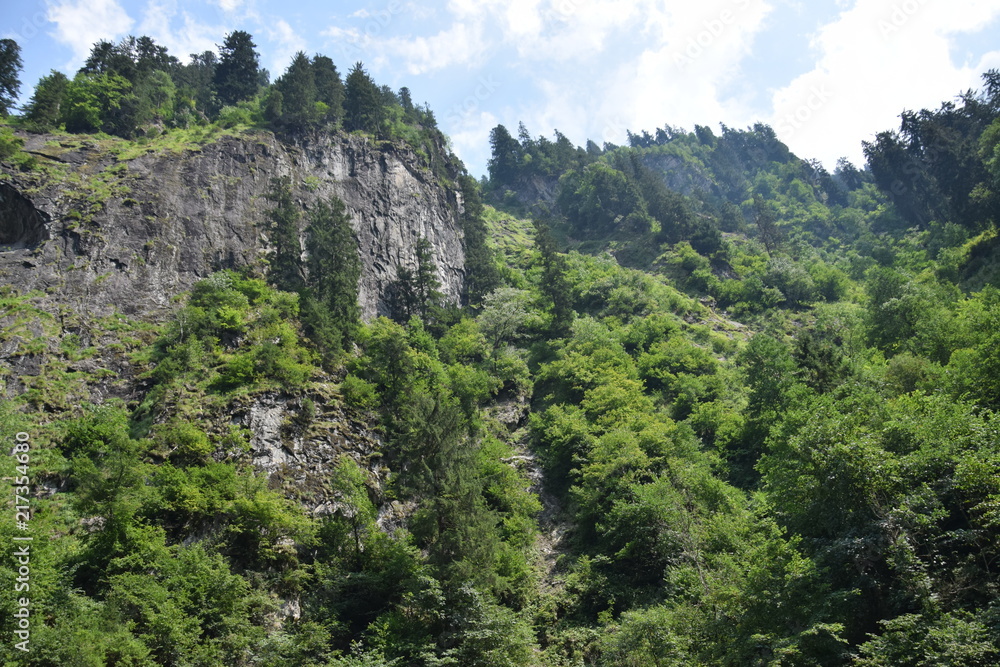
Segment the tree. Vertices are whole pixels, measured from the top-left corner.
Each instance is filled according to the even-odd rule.
[[[360,131],[372,133],[379,137],[382,115],[381,95],[378,88],[372,79],[365,70],[361,62],[357,62],[349,73],[345,83],[344,117],[344,127],[349,131]]]
[[[312,67],[314,75],[316,90],[316,99],[327,106],[326,119],[333,123],[341,120],[344,114],[343,106],[344,102],[344,86],[337,68],[329,57],[321,55],[315,55],[312,60]]]
[[[218,63],[218,55],[212,51],[206,51],[200,54],[191,54],[189,63],[179,68],[175,80],[179,89],[196,103],[198,109],[205,113],[216,112],[218,105],[214,83],[216,70]]]
[[[114,73],[92,74],[79,73],[68,85],[64,104],[60,110],[68,132],[93,132],[113,130],[119,133],[129,130],[120,114],[124,100],[131,90],[131,84],[124,78]]]
[[[420,237],[415,248],[417,266],[412,270],[406,267],[400,267],[397,272],[397,278],[389,289],[390,308],[396,321],[405,322],[412,316],[417,315],[426,323],[435,315],[444,297],[438,289],[441,285],[437,278],[437,268],[433,260],[432,246],[426,238]]]
[[[259,63],[259,55],[255,49],[255,45],[250,34],[244,31],[235,31],[228,34],[220,48],[220,58],[214,73],[214,81],[220,103],[224,105],[234,105],[238,102],[252,98],[257,92],[260,74]]]
[[[13,39],[0,39],[0,117],[7,117],[18,96],[21,84],[19,74],[23,65],[20,55],[20,46]]]
[[[361,272],[361,263],[357,244],[343,201],[334,197],[330,202],[319,201],[310,216],[306,244],[308,255],[307,297],[315,300],[316,306],[326,311],[321,331],[319,315],[310,307],[302,314],[306,324],[324,340],[329,348],[343,347],[351,341],[360,318],[360,310],[358,304],[358,283]]]
[[[281,95],[281,122],[291,128],[300,130],[308,127],[317,120],[317,88],[312,63],[304,52],[299,51],[294,57],[284,75],[275,82],[275,88]]]
[[[463,232],[463,247],[465,258],[465,279],[463,285],[463,304],[476,304],[488,293],[500,284],[501,280],[494,253],[487,245],[488,230],[482,216],[484,208],[479,193],[477,181],[467,175],[461,175],[458,180],[462,190],[464,208],[461,220]]]
[[[487,164],[491,180],[495,185],[508,186],[513,184],[518,174],[523,153],[520,143],[512,137],[504,125],[498,125],[490,132],[490,141],[492,156]]]
[[[770,204],[764,201],[760,194],[755,194],[753,198],[754,220],[758,230],[758,237],[764,245],[769,256],[773,257],[781,242],[781,233],[776,223],[775,215]]]
[[[299,212],[292,199],[289,178],[272,178],[270,191],[266,197],[276,205],[267,215],[272,221],[271,240],[275,247],[275,256],[271,263],[270,281],[280,289],[288,291],[300,291],[304,286],[301,262],[302,249],[299,234]]]
[[[555,242],[547,224],[535,220],[536,235],[535,244],[539,251],[542,270],[540,290],[550,304],[552,316],[550,324],[550,332],[553,337],[561,337],[567,334],[574,315],[572,307],[573,303],[572,288],[566,276],[566,260],[557,252]]]
[[[50,74],[41,78],[36,87],[33,95],[25,109],[25,118],[29,123],[30,128],[40,131],[48,131],[57,127],[61,115],[61,111],[69,85],[69,79],[61,72],[52,69]]]

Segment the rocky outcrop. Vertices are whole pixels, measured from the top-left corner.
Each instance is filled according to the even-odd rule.
[[[171,150],[163,140],[146,153],[124,154],[121,141],[26,135],[24,149],[33,155],[40,168],[24,173],[0,165],[0,278],[20,292],[43,291],[49,301],[100,317],[118,312],[139,317],[156,317],[170,309],[173,297],[216,270],[246,266],[265,268],[270,253],[266,196],[275,177],[289,177],[298,204],[307,212],[319,200],[337,196],[345,202],[357,238],[363,267],[358,298],[365,320],[385,313],[384,290],[396,277],[398,267],[416,267],[415,244],[421,236],[430,241],[443,294],[457,301],[463,281],[464,256],[459,218],[462,207],[460,193],[441,184],[408,148],[347,134],[322,134],[290,142],[279,141],[272,133],[221,136],[200,146]]]
[[[698,166],[693,160],[686,160],[679,156],[666,153],[660,153],[650,152],[643,157],[643,163],[660,176],[667,187],[674,191],[679,192],[687,196],[691,196],[698,192],[712,193],[716,191],[717,187],[703,166]]]

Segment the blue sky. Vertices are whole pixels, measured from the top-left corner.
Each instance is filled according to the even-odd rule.
[[[4,0],[0,36],[14,38],[23,47],[22,100],[27,100],[37,80],[53,68],[71,74],[81,65],[95,40],[147,34],[184,61],[189,54],[215,48],[227,32],[240,28],[253,34],[263,63],[276,78],[299,50],[331,56],[343,74],[361,60],[379,84],[410,87],[415,102],[428,102],[455,150],[475,177],[485,173],[490,129],[501,122],[515,134],[521,120],[534,136],[560,131],[580,146],[587,140],[624,144],[626,129],[651,131],[666,124],[691,130],[695,124],[744,128],[757,121],[769,123],[799,157],[820,159],[831,169],[841,155],[862,164],[861,142],[882,130],[897,127],[901,110],[934,107],[979,84],[982,71],[1000,67],[1000,0],[604,0],[446,0],[418,3],[400,0],[330,2],[251,0]]]

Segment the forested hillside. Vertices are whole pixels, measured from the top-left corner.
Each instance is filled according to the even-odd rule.
[[[1000,280],[996,229],[1000,191],[1000,74],[937,109],[902,113],[902,124],[865,144],[866,166],[841,161],[833,172],[792,154],[768,126],[642,130],[621,147],[493,129],[488,177],[475,181],[447,147],[430,110],[371,81],[359,62],[343,81],[329,57],[299,54],[273,85],[257,65],[251,35],[233,32],[220,50],[182,64],[146,37],[96,45],[80,74],[42,78],[26,110],[0,124],[0,194],[28,199],[54,180],[79,188],[66,222],[92,239],[113,233],[95,224],[107,208],[124,207],[165,226],[125,189],[133,155],[191,155],[232,137],[263,137],[313,151],[321,134],[412,160],[405,165],[453,196],[465,260],[461,294],[446,295],[428,238],[408,238],[414,262],[398,265],[378,301],[388,316],[361,318],[358,289],[365,254],[360,225],[322,179],[298,182],[246,167],[245,179],[266,179],[261,256],[229,264],[177,295],[163,316],[94,316],[50,286],[25,290],[47,243],[72,243],[0,224],[11,273],[0,288],[0,370],[9,514],[0,524],[0,655],[11,665],[621,666],[648,665],[992,665],[1000,662],[1000,445],[994,411],[1000,408]],[[85,142],[115,156],[109,169],[69,172],[41,151],[24,150],[41,131],[62,147]],[[85,272],[93,256],[84,243],[71,270]]]

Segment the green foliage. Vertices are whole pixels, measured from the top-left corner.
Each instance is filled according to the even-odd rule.
[[[0,128],[0,160],[6,161],[17,155],[21,151],[24,142],[21,138],[16,136],[8,127]]]
[[[223,106],[232,105],[251,98],[257,94],[259,79],[259,55],[255,50],[256,46],[252,40],[252,36],[244,31],[237,30],[227,34],[220,48],[220,57],[214,69],[214,81],[219,101]]]
[[[909,614],[882,622],[884,633],[860,646],[863,656],[856,664],[868,667],[893,665],[919,667],[934,665],[976,666],[992,664],[1000,657],[1000,652],[995,644],[987,639],[987,629],[983,624],[965,614],[958,613],[928,618],[920,614]]]
[[[108,132],[127,137],[130,136],[135,126],[134,119],[128,117],[128,108],[123,108],[123,100],[131,88],[131,84],[124,78],[116,74],[103,74],[95,75],[80,73],[68,85],[65,99],[61,111],[61,119],[69,132],[98,132],[118,129],[120,132]],[[115,119],[121,117],[119,112],[126,115],[122,119],[124,123],[116,128]]]
[[[575,147],[557,131],[554,140],[494,128],[489,179],[478,185],[444,151],[431,111],[413,105],[411,91],[378,87],[357,63],[344,86],[330,58],[300,54],[268,92],[252,56],[201,54],[182,66],[146,37],[99,44],[72,83],[54,74],[40,81],[22,128],[42,129],[74,117],[90,131],[137,132],[149,125],[270,123],[281,132],[346,129],[411,144],[425,168],[461,191],[466,277],[463,312],[442,307],[432,247],[422,238],[394,285],[395,320],[358,321],[360,254],[342,201],[318,199],[319,180],[304,180],[301,206],[290,181],[272,182],[270,283],[226,270],[200,282],[134,358],[136,382],[97,386],[75,367],[99,363],[110,332],[92,331],[68,311],[44,318],[46,297],[1,293],[6,395],[26,394],[0,407],[0,428],[32,433],[32,656],[38,664],[480,665],[989,665],[1000,659],[995,563],[1000,556],[1000,449],[997,436],[1000,302],[993,281],[997,173],[996,72],[987,76],[988,90],[934,112],[905,113],[902,131],[877,136],[866,171],[842,161],[834,173],[792,155],[768,126],[629,133],[629,147]],[[0,586],[14,586],[15,526],[0,525]],[[244,62],[247,97],[226,100],[212,89]],[[88,392],[107,397],[127,385],[136,404],[83,405]],[[21,165],[20,135],[3,128],[0,150]],[[482,206],[481,195],[514,209],[538,212],[537,223]],[[3,632],[12,630],[14,603],[0,599]],[[35,322],[59,341],[46,357]],[[188,146],[200,127],[158,146]],[[253,461],[288,461],[266,476]],[[5,644],[0,655],[11,664],[21,657]],[[38,359],[38,375],[17,373]],[[20,475],[11,456],[4,477]]]
[[[20,46],[12,39],[0,39],[0,117],[8,116],[18,95],[21,83],[19,77],[23,65],[20,55]]]
[[[353,340],[360,315],[358,303],[358,284],[361,272],[358,244],[341,200],[335,197],[330,203],[321,200],[311,212],[307,229],[306,249],[309,255],[306,265],[308,274],[307,287],[302,313],[303,321],[310,336],[324,348],[332,350],[345,347]]]
[[[349,131],[360,131],[370,133],[380,137],[383,118],[383,108],[380,102],[378,89],[374,82],[365,70],[362,63],[358,61],[352,68],[345,81],[344,102],[344,128]]]

